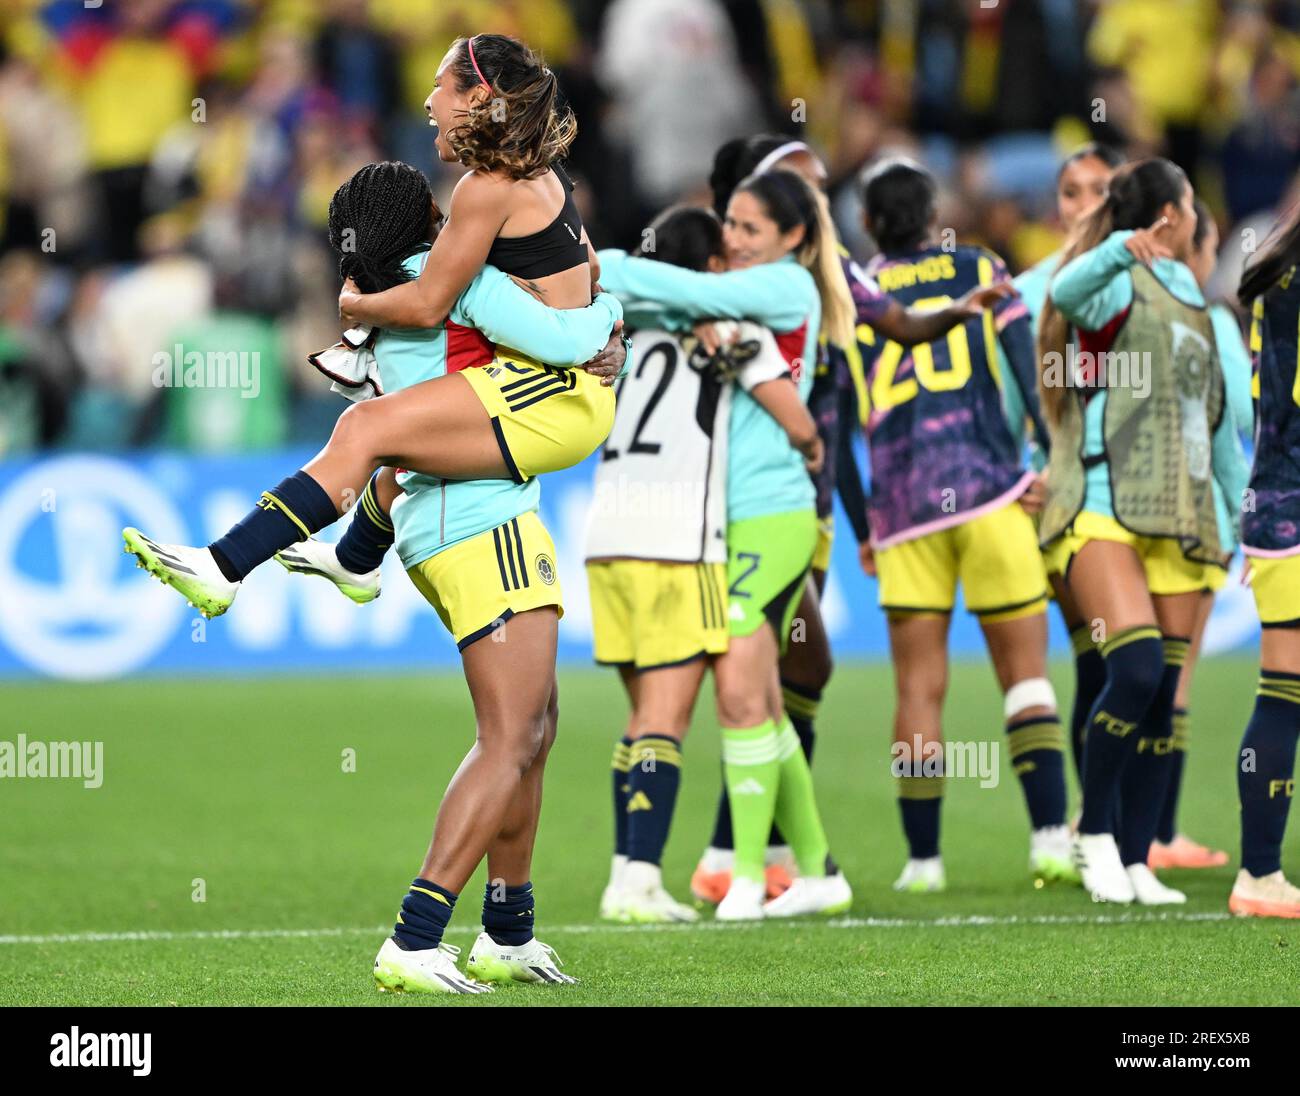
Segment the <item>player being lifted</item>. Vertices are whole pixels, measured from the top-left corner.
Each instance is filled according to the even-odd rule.
[[[770,331],[750,321],[728,326],[735,339],[711,356],[688,328],[666,329],[669,318],[658,312],[640,318],[632,306],[625,319],[634,331],[628,371],[619,383],[616,419],[597,470],[587,536],[587,565],[596,661],[617,667],[632,705],[626,734],[616,746],[613,759],[615,852],[611,876],[601,902],[602,918],[638,922],[697,920],[696,910],[675,901],[663,886],[660,868],[681,778],[681,747],[706,670],[728,648],[727,540],[728,433],[733,380],[781,423],[791,444],[816,466],[821,455],[816,427],[791,378],[789,366]],[[687,270],[718,273],[726,269],[722,224],[710,209],[683,207],[666,210],[648,227],[639,255]]]
[[[1251,347],[1257,367],[1256,448],[1249,484],[1251,505],[1242,509],[1242,540],[1262,629],[1260,678],[1254,708],[1243,737],[1236,767],[1242,826],[1242,865],[1229,899],[1229,909],[1239,915],[1300,918],[1300,890],[1285,879],[1281,862],[1282,843],[1295,788],[1295,756],[1300,733],[1300,459],[1300,342],[1300,214],[1294,208],[1271,242],[1245,270],[1238,294],[1242,304],[1252,309]]]
[[[947,683],[947,633],[959,581],[969,610],[979,618],[1004,698],[1007,745],[1031,818],[1030,869],[1039,879],[1071,879],[1062,736],[1052,687],[1046,676],[1046,586],[1032,520],[1034,475],[1021,467],[1024,427],[1030,421],[1044,449],[1047,441],[1038,414],[1032,336],[1024,305],[1014,297],[936,341],[908,349],[868,333],[863,352],[868,398],[864,417],[871,465],[871,542],[862,549],[863,568],[879,578],[879,598],[888,618],[897,697],[893,769],[910,857],[894,889],[923,892],[946,887],[939,837],[945,775],[941,718]],[[871,168],[863,182],[865,225],[881,249],[866,269],[881,288],[915,307],[940,306],[973,287],[1009,280],[1000,258],[976,246],[941,246],[935,241],[936,184],[927,171],[912,162],[894,159]]]
[[[1120,167],[1111,178],[1106,200],[1082,221],[1051,283],[1040,331],[1041,398],[1053,438],[1040,531],[1050,570],[1062,575],[1084,619],[1094,622],[1107,675],[1088,719],[1083,778],[1083,808],[1074,849],[1085,887],[1096,900],[1155,904],[1184,903],[1185,895],[1160,883],[1147,864],[1171,773],[1174,695],[1210,567],[1222,567],[1230,535],[1215,500],[1214,476],[1231,468],[1236,449],[1210,317],[1189,267],[1196,222],[1192,190],[1181,170],[1165,159],[1150,159]],[[1066,350],[1070,326],[1077,337],[1079,357]]]

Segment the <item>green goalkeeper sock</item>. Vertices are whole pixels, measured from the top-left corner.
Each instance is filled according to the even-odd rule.
[[[829,846],[818,811],[810,767],[790,719],[787,715],[777,735],[779,783],[775,807],[776,821],[790,845],[802,877],[820,877],[825,875]]]
[[[764,881],[764,861],[768,835],[773,820],[780,776],[778,757],[778,739],[773,722],[768,720],[758,726],[747,728],[722,728],[722,744],[724,775],[730,803],[734,851],[733,876]]]

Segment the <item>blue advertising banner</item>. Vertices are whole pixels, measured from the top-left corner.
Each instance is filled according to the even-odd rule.
[[[263,490],[309,459],[307,451],[286,450],[247,456],[208,456],[155,452],[119,457],[69,453],[0,464],[0,675],[92,680],[142,673],[188,674],[449,668],[460,662],[455,645],[390,554],[381,597],[372,605],[357,607],[319,579],[289,575],[273,562],[249,576],[232,611],[215,621],[204,621],[175,594],[144,574],[122,550],[120,529],[134,524],[159,541],[206,544],[246,512]],[[560,633],[560,660],[573,664],[590,664],[590,615],[582,556],[585,526],[591,498],[591,462],[544,479],[542,514],[555,539],[566,610]],[[842,514],[823,611],[837,658],[886,657],[888,648],[884,618],[877,607],[875,583],[861,573],[847,522]],[[1251,598],[1233,575],[1217,600],[1206,647],[1212,651],[1253,643],[1258,627]],[[982,638],[973,618],[960,611],[954,615],[951,647],[957,655],[983,654]],[[1069,647],[1053,611],[1053,645],[1061,653]],[[341,533],[345,520],[325,535]]]

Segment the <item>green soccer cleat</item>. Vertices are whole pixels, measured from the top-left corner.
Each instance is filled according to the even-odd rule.
[[[240,582],[232,582],[223,575],[209,549],[153,542],[133,526],[123,529],[124,551],[137,557],[137,564],[163,583],[173,588],[205,617],[214,618],[225,613],[233,602],[240,586]]]
[[[476,940],[466,964],[467,973],[482,982],[504,984],[519,982],[534,984],[577,984],[578,980],[558,970],[562,964],[553,948],[533,938],[523,945],[517,946],[502,945],[495,942],[487,932],[482,932]]]
[[[393,938],[389,937],[380,949],[374,964],[374,980],[380,992],[474,995],[492,992],[493,986],[480,983],[462,974],[456,967],[456,961],[461,949],[445,942],[434,948],[411,951],[402,949]]]
[[[292,573],[315,575],[325,578],[334,584],[344,595],[357,604],[369,603],[379,597],[381,585],[380,568],[361,575],[350,571],[338,561],[335,545],[313,538],[309,538],[277,553],[275,557],[280,564]]]
[[[1032,832],[1029,866],[1037,888],[1051,883],[1082,884],[1081,874],[1072,859],[1071,838],[1069,827],[1063,825],[1041,828]]]

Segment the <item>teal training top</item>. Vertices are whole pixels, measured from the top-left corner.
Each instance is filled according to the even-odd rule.
[[[681,329],[700,319],[750,319],[771,328],[791,367],[791,374],[805,403],[812,389],[821,319],[821,301],[812,275],[791,254],[775,262],[720,274],[702,273],[613,250],[600,251],[601,286],[621,297],[629,313],[646,322],[652,318],[670,330]],[[736,387],[733,391],[728,433],[727,522],[815,507],[815,488],[799,452],[792,447],[783,429],[752,396]]]
[[[544,306],[495,267],[485,265],[461,295],[449,314],[450,324],[479,330],[493,342],[511,347],[542,362],[559,366],[580,365],[605,346],[615,322],[623,317],[620,304],[611,294],[601,293],[588,308],[561,310]],[[539,506],[540,487],[536,478],[519,485],[508,479],[448,480],[416,473],[399,472],[398,479],[403,491],[392,507],[396,550],[407,569],[454,545],[491,529]],[[384,329],[373,347],[385,392],[393,392],[446,374],[450,341],[462,333],[446,323],[431,329]],[[405,268],[415,276],[424,268],[428,252],[406,259]]]

